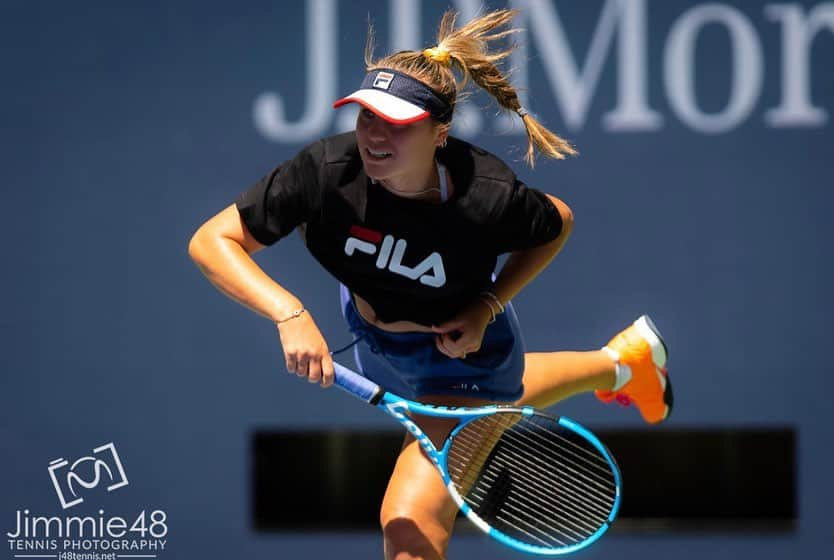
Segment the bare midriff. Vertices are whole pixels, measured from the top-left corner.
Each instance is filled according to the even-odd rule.
[[[370,324],[385,331],[394,332],[432,332],[430,327],[409,321],[402,321],[384,322],[379,320],[376,313],[369,303],[356,294],[352,294],[354,299],[357,311],[364,320]]]

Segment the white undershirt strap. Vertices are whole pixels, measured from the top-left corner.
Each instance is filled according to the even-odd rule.
[[[448,189],[446,172],[446,168],[440,162],[436,160],[437,169],[439,178],[439,183],[441,199],[442,202],[446,202],[449,196]]]

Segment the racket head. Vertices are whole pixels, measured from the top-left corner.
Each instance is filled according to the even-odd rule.
[[[619,511],[621,480],[619,468],[610,452],[594,434],[569,418],[548,416],[529,407],[498,407],[492,413],[465,420],[453,430],[439,454],[443,460],[441,467],[450,493],[464,514],[483,531],[512,548],[540,555],[558,555],[572,553],[591,545],[606,532]]]

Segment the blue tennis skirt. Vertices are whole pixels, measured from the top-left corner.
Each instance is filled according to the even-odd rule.
[[[344,285],[340,285],[341,308],[350,330],[358,340],[354,346],[354,356],[360,373],[386,390],[413,400],[429,395],[451,395],[473,397],[494,401],[517,401],[523,393],[524,345],[517,317],[511,304],[507,303],[505,313],[498,315],[493,323],[488,325],[479,351],[467,354],[466,359],[453,359],[440,352],[435,345],[436,334],[419,332],[395,333],[383,330],[365,321],[358,312],[351,293]]]

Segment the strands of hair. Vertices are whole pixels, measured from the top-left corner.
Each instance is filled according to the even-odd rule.
[[[547,128],[522,107],[516,91],[498,65],[512,53],[514,46],[497,47],[495,43],[517,32],[516,28],[506,28],[517,14],[517,10],[502,9],[487,13],[455,29],[458,13],[452,10],[445,12],[439,26],[436,45],[433,56],[426,55],[423,51],[400,51],[375,60],[373,56],[374,44],[374,32],[370,24],[365,51],[365,64],[368,71],[380,68],[390,68],[407,74],[427,84],[454,105],[462,97],[461,93],[470,80],[485,90],[501,108],[518,113],[524,124],[528,139],[525,161],[533,168],[537,151],[549,158],[560,159],[577,153],[571,144]],[[435,54],[448,51],[448,60]]]

